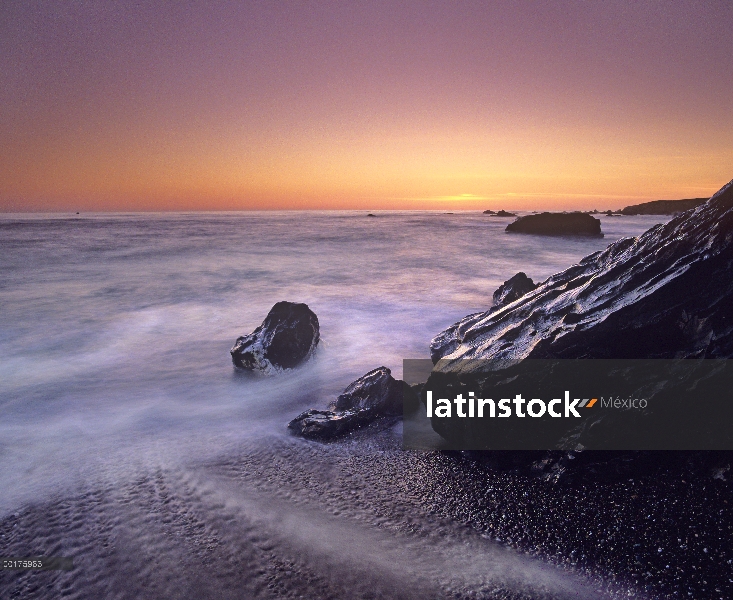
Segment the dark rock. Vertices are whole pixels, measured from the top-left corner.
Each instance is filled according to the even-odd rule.
[[[436,356],[453,360],[464,358],[500,359],[549,358],[677,358],[692,357],[733,358],[733,181],[715,194],[706,204],[653,227],[638,237],[618,240],[603,251],[589,255],[573,266],[541,283],[533,293],[497,310],[468,316],[434,338],[431,348]]]
[[[412,414],[421,406],[422,393],[425,383],[419,383],[410,385],[403,381],[404,386],[403,391],[404,395],[403,400],[403,414]]]
[[[439,334],[430,344],[433,362],[443,359],[430,377],[449,376],[467,369],[464,359],[481,359],[496,367],[497,375],[511,363],[538,358],[586,359],[733,358],[733,186],[731,182],[698,208],[679,215],[665,224],[656,225],[638,237],[619,240],[603,251],[589,255],[579,263],[547,279],[532,292],[497,310],[471,315]],[[453,435],[452,430],[436,431],[448,439]]]
[[[419,402],[417,393],[401,380],[395,380],[391,375],[391,371],[384,366],[373,370],[351,383],[344,391],[329,407],[327,411],[312,409],[304,412],[290,422],[287,427],[296,434],[307,438],[323,440],[335,438],[384,416],[395,416],[403,414],[403,398],[406,399],[404,410],[409,412],[417,409]]]
[[[335,438],[345,434],[363,425],[368,424],[372,419],[367,411],[344,411],[340,412],[311,409],[299,415],[288,424],[288,428],[295,434],[308,439],[314,439],[323,441]]]
[[[320,339],[318,318],[306,304],[282,301],[274,305],[261,325],[250,334],[238,338],[230,352],[234,364],[237,368],[271,373],[283,369],[293,368],[311,356],[314,352]]]
[[[513,217],[518,216],[514,213],[513,213],[503,210],[496,211],[490,210],[486,210],[482,213],[492,216],[503,217]]]
[[[492,310],[495,310],[504,305],[509,304],[524,295],[535,289],[537,286],[524,272],[520,272],[502,284],[493,294],[493,305]]]
[[[602,236],[600,220],[587,214],[578,212],[568,213],[554,213],[544,212],[539,214],[527,215],[519,218],[506,227],[506,232],[548,235],[581,235]]]
[[[377,216],[371,213],[370,213],[365,216],[370,217],[375,217]]]
[[[392,378],[390,369],[383,366],[369,372],[350,384],[332,405],[332,409],[337,411],[356,410],[369,410],[379,414],[391,415],[402,414],[402,383]]]
[[[659,200],[628,206],[622,209],[620,213],[624,215],[671,215],[683,212],[697,207],[707,201],[707,198],[697,198],[693,199],[671,200]]]

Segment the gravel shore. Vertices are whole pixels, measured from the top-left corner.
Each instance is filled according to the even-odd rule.
[[[3,556],[72,556],[75,569],[67,572],[0,572],[0,598],[471,598],[524,599],[547,598],[729,598],[733,594],[731,560],[731,486],[726,468],[686,475],[684,467],[656,467],[644,476],[554,480],[481,463],[459,453],[405,451],[400,448],[400,422],[381,421],[336,443],[322,444],[284,436],[205,464],[152,466],[123,481],[108,481],[83,492],[22,508],[0,520],[0,544]]]

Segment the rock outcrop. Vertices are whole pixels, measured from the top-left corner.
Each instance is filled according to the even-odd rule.
[[[383,416],[403,415],[403,396],[412,393],[403,381],[392,378],[390,369],[383,366],[369,372],[350,384],[325,411],[313,409],[304,412],[288,423],[288,428],[296,434],[310,439],[327,440],[340,436],[356,428],[369,423]]]
[[[491,311],[496,310],[502,306],[509,304],[524,295],[534,290],[537,286],[531,278],[527,277],[524,272],[519,272],[511,278],[503,283],[493,294],[493,305]]]
[[[269,374],[285,369],[293,368],[307,359],[314,353],[320,338],[318,317],[306,304],[283,301],[275,304],[268,314],[263,323],[250,334],[238,338],[230,352],[234,366],[240,369],[263,372]]]
[[[523,233],[543,235],[575,235],[602,236],[600,220],[595,218],[588,214],[579,212],[567,213],[554,213],[545,212],[537,214],[527,215],[519,218],[506,227],[506,232],[517,233]]]
[[[700,207],[677,216],[665,224],[656,225],[638,237],[621,239],[602,251],[587,256],[577,264],[551,277],[513,303],[497,310],[468,316],[436,336],[430,345],[433,361],[442,358],[451,361],[472,358],[507,360],[530,358],[679,358],[690,357],[727,358],[733,355],[733,187],[732,181]]]
[[[694,199],[670,200],[658,200],[625,207],[619,212],[624,215],[672,215],[686,211],[696,207],[706,202],[708,198],[696,198]]]
[[[431,356],[437,364],[431,377],[434,381],[489,367],[496,377],[528,359],[638,359],[733,358],[733,185],[732,181],[702,205],[675,217],[665,224],[656,225],[638,237],[622,239],[541,283],[537,288],[498,309],[468,316],[436,336],[431,343]],[[432,426],[446,439],[459,434],[448,421],[442,425],[434,421]],[[575,440],[581,442],[587,433],[579,432]],[[643,421],[636,422],[643,435]]]
[[[503,210],[496,211],[490,210],[486,210],[482,213],[492,216],[503,217],[513,217],[518,216],[514,213],[513,213]]]

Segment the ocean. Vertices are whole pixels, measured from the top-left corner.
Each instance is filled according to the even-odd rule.
[[[520,270],[538,282],[622,237],[638,235],[666,216],[600,217],[605,238],[546,237],[504,233],[508,220],[471,212],[378,212],[370,218],[365,211],[309,212],[168,213],[0,215],[0,487],[0,518],[21,514],[25,507],[50,504],[96,489],[121,489],[145,474],[159,469],[182,473],[188,466],[270,447],[318,447],[289,436],[286,423],[306,408],[323,408],[353,380],[379,365],[388,366],[399,379],[403,358],[428,358],[430,338],[463,316],[490,308],[493,290]],[[228,353],[236,338],[257,328],[275,302],[282,300],[307,303],[319,318],[322,341],[314,358],[301,367],[271,378],[235,373]],[[299,488],[293,483],[289,495],[298,498]],[[267,521],[267,510],[259,503],[259,513]]]

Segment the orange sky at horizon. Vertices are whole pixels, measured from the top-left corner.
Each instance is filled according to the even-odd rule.
[[[572,12],[527,2],[525,13],[471,4],[432,3],[430,16],[390,2],[353,6],[316,2],[299,4],[194,5],[173,15],[160,8],[91,3],[96,8],[17,5],[0,26],[0,71],[6,83],[0,90],[0,210],[6,212],[315,209],[615,209],[646,200],[708,197],[733,177],[733,51],[719,35],[733,11],[729,4],[712,2],[705,10],[683,2],[673,10],[652,2],[638,5],[615,1],[603,8],[570,1]]]

